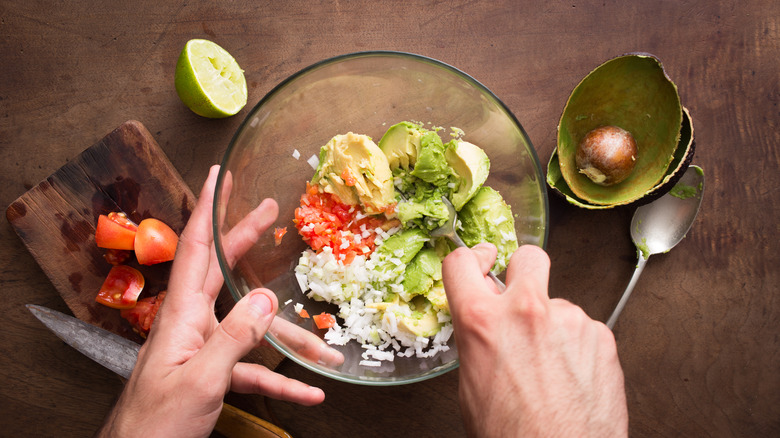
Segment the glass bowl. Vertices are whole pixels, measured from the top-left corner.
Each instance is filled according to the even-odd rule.
[[[446,128],[457,127],[465,132],[464,140],[483,147],[491,162],[489,178],[485,184],[499,191],[513,210],[519,243],[545,246],[548,226],[548,201],[541,167],[531,142],[517,119],[491,91],[468,75],[451,66],[427,57],[399,52],[360,52],[336,57],[319,62],[293,75],[270,91],[250,112],[231,141],[221,165],[214,202],[214,235],[218,258],[228,289],[236,300],[258,287],[268,287],[278,296],[279,312],[265,338],[290,359],[313,371],[338,380],[365,385],[399,385],[434,377],[459,366],[454,337],[449,340],[450,349],[428,358],[398,357],[377,367],[360,366],[363,349],[354,340],[343,346],[331,346],[341,354],[322,356],[324,330],[317,329],[310,318],[301,318],[293,307],[300,302],[311,316],[326,311],[335,314],[337,306],[309,299],[301,292],[293,270],[306,246],[293,224],[294,212],[314,171],[309,161],[333,136],[350,132],[365,134],[377,141],[390,126],[402,121],[416,121]],[[227,260],[231,249],[228,234],[266,198],[273,198],[279,205],[278,219],[272,227],[287,227],[288,233],[277,247],[271,228],[239,258]]]

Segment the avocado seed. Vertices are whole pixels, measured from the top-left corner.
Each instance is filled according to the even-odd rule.
[[[604,186],[610,186],[621,182],[629,176],[635,166],[637,154],[636,142],[630,132],[615,126],[601,126],[587,133],[578,145],[575,158],[578,170],[585,175],[595,183]]]

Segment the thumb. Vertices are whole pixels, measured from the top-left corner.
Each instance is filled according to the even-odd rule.
[[[256,346],[260,343],[274,318],[278,306],[277,299],[274,293],[267,289],[256,289],[241,299],[219,325],[198,353],[189,361],[200,376],[208,381],[225,381],[229,378],[236,363]]]

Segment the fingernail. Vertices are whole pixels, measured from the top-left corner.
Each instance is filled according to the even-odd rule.
[[[262,316],[268,315],[272,310],[273,306],[270,299],[266,295],[262,293],[256,293],[250,297],[249,301],[250,305],[256,309],[260,314]]]
[[[496,246],[489,242],[482,242],[472,247],[472,250],[482,251],[485,250],[485,251],[490,250],[492,251],[495,247]]]

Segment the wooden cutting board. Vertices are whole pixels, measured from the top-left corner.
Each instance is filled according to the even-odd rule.
[[[94,237],[98,215],[120,210],[137,223],[146,218],[153,217],[163,221],[180,234],[189,218],[197,199],[149,132],[140,122],[129,120],[13,202],[5,212],[8,220],[76,317],[139,343],[143,341],[120,316],[119,311],[96,303],[94,298],[112,266],[103,258],[104,250],[95,246]],[[140,267],[132,256],[127,264],[140,270],[147,282],[141,297],[155,295],[166,288],[171,263]],[[246,359],[273,369],[282,361],[283,355],[270,348],[260,348],[252,352]],[[234,301],[224,288],[217,302],[216,316],[221,319],[231,309]]]

